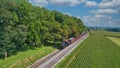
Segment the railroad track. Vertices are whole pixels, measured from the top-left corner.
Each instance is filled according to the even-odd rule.
[[[55,55],[61,51],[57,49],[55,51],[48,55],[37,61],[33,64],[28,67],[29,68],[36,68],[43,63]]]
[[[88,37],[89,34],[88,33],[86,34],[76,41],[67,47],[62,50],[57,50],[45,57],[39,60],[35,63],[28,67],[31,68],[54,68],[54,66],[58,63],[63,59],[64,59],[65,55],[66,56],[78,46],[84,39]]]

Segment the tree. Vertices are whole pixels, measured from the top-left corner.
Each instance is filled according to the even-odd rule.
[[[32,46],[33,47],[37,47],[43,45],[45,45],[49,41],[53,41],[54,43],[58,41],[62,41],[71,37],[75,37],[82,33],[82,32],[86,31],[86,27],[84,26],[82,21],[79,19],[75,17],[67,15],[57,11],[50,11],[45,8],[41,8],[37,6],[33,6],[32,4],[27,1],[29,0],[1,0],[0,5],[0,59],[1,57],[5,58],[10,55],[15,54],[19,51],[24,50]]]
[[[54,22],[56,23],[53,23],[51,33],[51,35],[54,40],[54,45],[56,41],[61,40],[62,40],[62,30],[61,26],[58,22]]]
[[[0,5],[0,25],[1,23],[0,28],[0,49],[1,47],[0,51],[1,55],[4,55],[3,59],[4,58],[5,58],[14,52],[16,46],[14,44],[11,40],[12,38],[12,33],[13,35],[12,30],[12,29],[14,25],[14,23],[16,20],[15,15],[13,11],[15,10],[16,6],[16,5],[13,1],[9,0],[1,0]]]

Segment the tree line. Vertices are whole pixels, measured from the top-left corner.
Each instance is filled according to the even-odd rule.
[[[44,45],[49,41],[53,41],[54,44],[57,41],[61,41],[65,39],[67,39],[71,37],[76,37],[83,32],[86,31],[86,27],[85,27],[80,19],[72,16],[67,15],[57,11],[50,11],[45,8],[37,7],[39,6],[34,6],[26,0],[1,0],[0,5],[0,58],[5,58],[11,55],[15,54],[20,51],[23,50],[29,49],[31,47],[38,47]]]

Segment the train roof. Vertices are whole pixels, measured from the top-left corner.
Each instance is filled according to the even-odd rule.
[[[67,40],[71,40],[75,38],[70,38]]]

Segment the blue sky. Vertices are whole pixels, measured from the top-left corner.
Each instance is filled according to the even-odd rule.
[[[71,16],[74,16],[81,19],[84,23],[84,24],[88,26],[99,27],[120,27],[120,0],[29,0],[32,4],[36,6],[45,7],[50,10],[56,10],[62,12],[63,14],[67,14]]]

